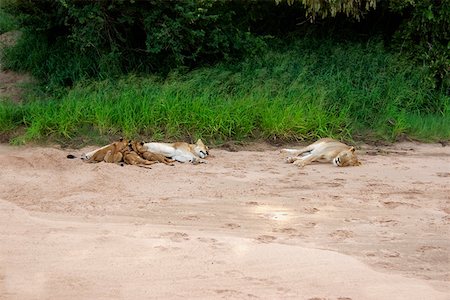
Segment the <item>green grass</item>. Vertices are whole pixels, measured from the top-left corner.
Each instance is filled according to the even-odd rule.
[[[186,73],[173,72],[167,78],[130,76],[115,80],[89,81],[79,83],[62,96],[47,100],[29,100],[20,105],[0,103],[0,131],[9,132],[25,127],[25,133],[15,137],[16,142],[52,139],[65,142],[76,141],[82,136],[84,141],[92,141],[101,136],[121,136],[151,140],[195,139],[201,137],[214,144],[229,140],[263,139],[272,141],[311,140],[322,137],[394,140],[405,135],[415,139],[430,141],[450,138],[450,97],[443,92],[434,90],[425,80],[425,71],[396,55],[386,52],[380,42],[338,44],[328,40],[305,39],[285,47],[269,51],[262,57],[247,59],[233,65],[219,65]]]
[[[11,15],[7,13],[0,7],[0,34],[10,31],[15,30],[18,28],[18,24],[14,17]]]

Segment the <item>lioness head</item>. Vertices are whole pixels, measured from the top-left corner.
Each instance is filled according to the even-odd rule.
[[[198,139],[193,150],[194,150],[195,154],[201,158],[204,158],[209,155],[209,148],[206,146],[204,144],[201,139]]]
[[[355,153],[355,147],[351,147],[348,149],[340,152],[333,160],[333,164],[336,166],[340,167],[353,166],[357,166],[361,165]]]

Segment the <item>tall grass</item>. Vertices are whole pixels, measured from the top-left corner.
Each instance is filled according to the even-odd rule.
[[[366,44],[352,43],[339,44],[328,40],[304,39],[288,46],[272,50],[257,58],[249,58],[234,65],[219,65],[186,73],[173,72],[167,78],[130,76],[117,80],[112,79],[79,83],[61,98],[43,101],[31,100],[17,106],[0,103],[0,131],[11,130],[23,125],[27,131],[16,140],[25,141],[52,137],[69,141],[89,132],[92,139],[99,135],[120,135],[131,138],[143,138],[147,140],[167,140],[204,138],[210,142],[219,142],[229,140],[258,139],[281,141],[312,139],[325,136],[338,138],[387,139],[392,140],[404,135],[423,140],[450,139],[450,97],[442,91],[435,91],[431,85],[425,81],[425,71],[396,55],[387,53],[379,42],[373,41]]]

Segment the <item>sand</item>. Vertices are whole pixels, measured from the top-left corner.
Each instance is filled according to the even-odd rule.
[[[338,169],[330,164],[314,164],[301,169],[285,163],[277,148],[265,145],[257,145],[234,152],[213,148],[207,164],[154,165],[151,169],[102,163],[90,164],[65,158],[70,153],[78,155],[95,147],[76,150],[31,146],[18,148],[0,143],[0,299],[321,299],[347,300],[366,299],[450,299],[450,148],[437,144],[401,143],[389,146],[378,147],[362,145],[358,150],[363,166]]]

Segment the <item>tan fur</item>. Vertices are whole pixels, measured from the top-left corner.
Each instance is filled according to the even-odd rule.
[[[282,152],[283,152],[295,155],[287,158],[286,162],[295,164],[302,167],[316,161],[321,162],[331,162],[336,166],[342,167],[351,166],[358,166],[361,164],[358,159],[355,153],[355,148],[335,140],[328,138],[323,138],[308,146],[298,150],[292,149],[283,149]]]
[[[161,154],[148,151],[146,149],[143,145],[144,145],[144,142],[140,141],[131,141],[130,144],[131,148],[143,158],[149,161],[153,161],[163,163],[167,165],[174,166],[173,162],[175,162],[175,160],[170,159]]]
[[[127,147],[126,148],[122,150],[123,158],[124,162],[130,165],[141,166],[148,166],[157,163],[156,161],[150,161],[143,158],[136,153],[132,148],[127,145]]]
[[[98,162],[118,163],[122,161],[123,157],[122,150],[128,146],[128,141],[123,139],[119,140],[108,145],[96,150],[92,153],[93,152],[89,153],[89,157],[87,157],[85,153],[82,157],[82,160],[89,163]]]

